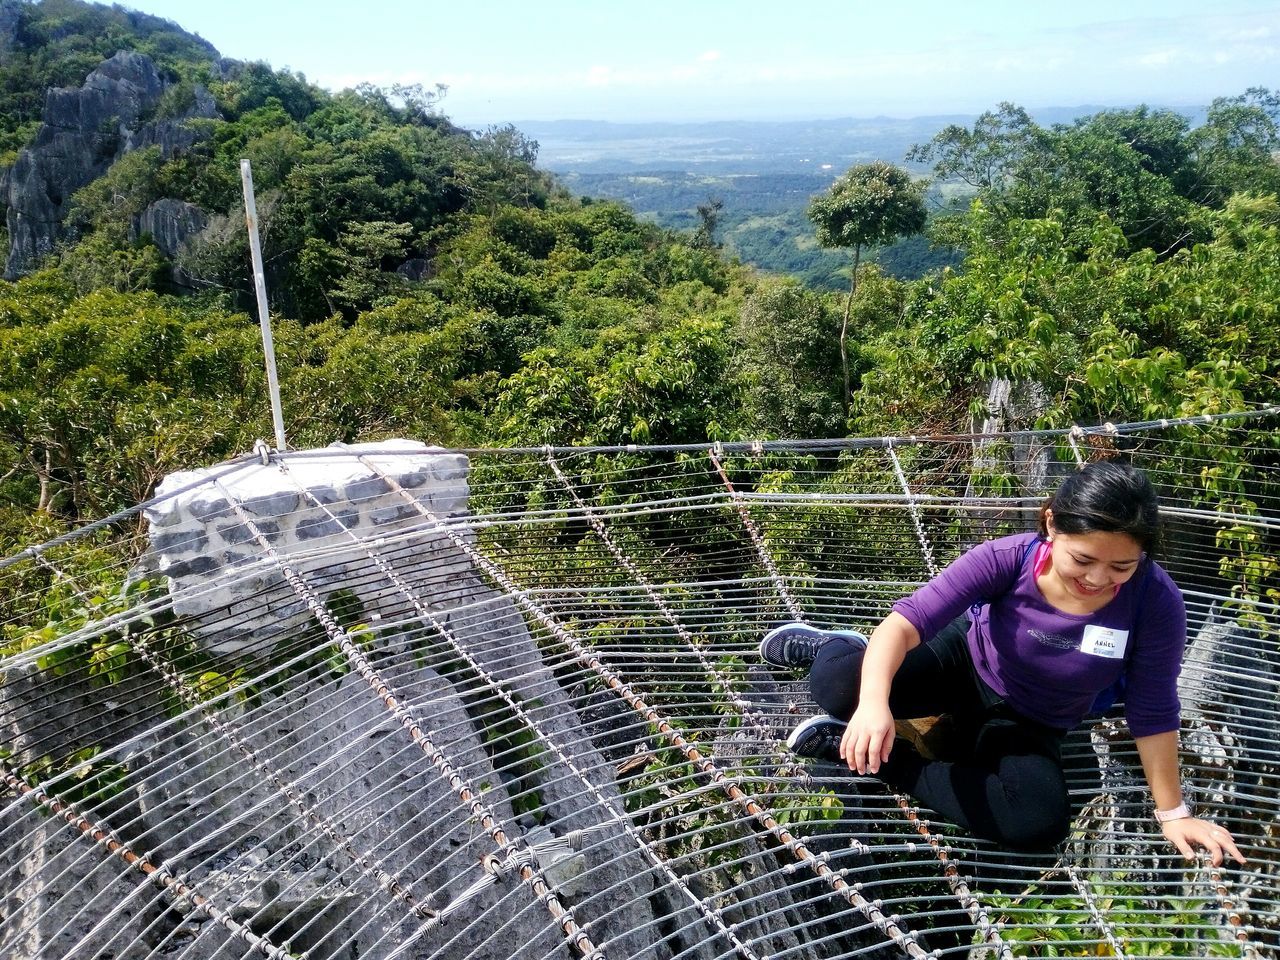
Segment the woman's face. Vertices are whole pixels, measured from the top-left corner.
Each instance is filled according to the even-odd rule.
[[[1127,581],[1134,575],[1142,556],[1142,548],[1136,539],[1126,533],[1098,531],[1078,534],[1061,533],[1053,528],[1051,511],[1046,518],[1048,530],[1052,538],[1052,554],[1050,574],[1057,577],[1066,591],[1071,595],[1086,601],[1105,596],[1109,598],[1119,586]]]

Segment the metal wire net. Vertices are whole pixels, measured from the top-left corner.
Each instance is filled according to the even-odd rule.
[[[3,561],[4,634],[1,667],[0,955],[17,958],[700,957],[1275,955],[1280,944],[1279,819],[1276,409],[1183,420],[987,436],[587,449],[441,451],[410,444],[291,453],[174,478],[154,502]],[[1051,855],[1014,854],[970,837],[872,779],[789,756],[781,739],[812,708],[803,679],[767,669],[755,654],[761,633],[784,619],[869,629],[891,605],[976,541],[1032,527],[1041,497],[1082,461],[1120,455],[1149,470],[1162,496],[1169,530],[1162,561],[1187,596],[1191,637],[1182,677],[1184,786],[1201,813],[1229,825],[1250,861],[1243,869],[1184,862],[1154,828],[1134,748],[1118,712],[1096,718],[1068,739],[1078,816],[1072,836]],[[928,751],[946,739],[946,720],[900,730]]]

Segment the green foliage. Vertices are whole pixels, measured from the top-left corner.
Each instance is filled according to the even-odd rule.
[[[73,232],[96,230],[105,239],[118,244],[125,242],[132,222],[167,185],[159,182],[164,162],[158,145],[128,153],[110,167],[105,174],[78,191],[72,198],[71,208],[66,225]]]
[[[51,788],[59,800],[82,811],[91,809],[98,804],[111,800],[125,791],[127,770],[122,764],[100,758],[101,747],[91,746],[75,751],[59,761],[49,757],[41,757],[21,767],[17,772],[20,779],[29,784],[47,784],[51,781],[57,781]],[[0,750],[0,760],[8,760],[7,751]]]
[[[1043,419],[1054,423],[1111,420],[1120,409],[1131,419],[1218,411],[1275,400],[1278,370],[1274,362],[1274,297],[1279,280],[1274,198],[1237,202],[1211,219],[1212,239],[1162,261],[1147,249],[1130,253],[1118,229],[1104,217],[1096,221],[1087,247],[1078,254],[1064,241],[1063,224],[1051,219],[1009,221],[991,230],[995,216],[979,205],[965,221],[966,268],[920,288],[906,310],[913,336],[872,373],[855,405],[863,415],[879,420],[888,403],[903,404],[910,392],[919,399],[905,419],[912,422],[962,422],[962,408],[991,376],[1040,383],[1053,400]]]
[[[1280,167],[1275,162],[1276,149],[1280,144],[1280,93],[1256,86],[1237,96],[1216,98],[1210,105],[1204,124],[1190,133],[1192,148],[1199,161],[1198,179],[1191,184],[1191,194],[1201,202],[1216,208],[1224,207],[1237,193],[1264,195],[1280,193]]]
[[[822,437],[842,435],[845,426],[839,390],[839,357],[835,345],[840,323],[837,313],[825,299],[790,281],[761,283],[743,305],[737,334],[743,346],[735,358],[744,379],[743,416],[747,431],[754,436],[777,437]]]
[[[1204,211],[1221,208],[1235,191],[1275,192],[1280,186],[1280,174],[1272,156],[1280,143],[1280,98],[1260,87],[1237,97],[1215,99],[1204,124],[1193,131],[1181,113],[1144,107],[1105,111],[1069,124],[1040,128],[1022,108],[1006,103],[980,117],[971,129],[956,125],[945,128],[928,143],[913,148],[910,159],[932,162],[939,178],[959,180],[976,189],[984,207],[993,217],[988,230],[1025,219],[1053,219],[1063,226],[1063,240],[1075,254],[1087,249],[1100,214],[1119,229],[1130,252],[1148,248],[1163,256],[1209,238],[1210,228]]]
[[[1167,110],[1112,111],[1046,130],[1009,104],[920,148],[946,179],[971,184],[978,202],[937,226],[964,263],[907,284],[857,265],[864,248],[921,228],[924,185],[887,163],[854,167],[809,207],[821,245],[854,248],[845,307],[789,284],[755,282],[720,256],[724,212],[705,183],[685,184],[699,228],[680,236],[643,221],[619,203],[571,201],[533,166],[538,145],[509,126],[467,134],[437,112],[440,91],[366,86],[331,95],[295,75],[253,63],[215,75],[190,57],[158,113],[180,113],[201,81],[212,90],[222,115],[200,123],[195,148],[165,160],[155,149],[133,152],[74,197],[69,244],[45,272],[0,289],[0,490],[9,505],[60,524],[80,522],[144,498],[163,473],[244,450],[269,432],[256,324],[236,309],[252,307],[237,162],[247,155],[254,165],[288,432],[298,446],[406,434],[445,444],[702,442],[719,438],[963,429],[991,377],[1040,384],[1051,398],[1041,420],[1053,424],[1222,410],[1275,398],[1277,259],[1275,196],[1226,194],[1228,189],[1275,182],[1276,98],[1263,89],[1216,101],[1200,129]],[[187,200],[212,213],[211,225],[177,263],[200,297],[157,296],[169,284],[158,248],[128,239],[139,212],[160,196]],[[1264,595],[1275,575],[1264,544],[1232,541],[1228,575],[1244,597]],[[1223,474],[1203,478],[1205,503],[1256,503]],[[1009,478],[977,478],[994,489]]]
[[[695,438],[716,439],[721,430],[719,418],[732,413],[733,401],[725,373],[729,360],[724,322],[688,318],[642,339],[633,332],[612,329],[584,352],[542,347],[529,355],[522,369],[503,383],[495,410],[502,441],[510,443],[659,443],[686,442]]]
[[[190,76],[217,60],[217,52],[208,43],[185,32],[168,20],[114,6],[67,0],[43,0],[39,4],[12,0],[1,0],[5,17],[15,21],[14,42],[0,62],[0,167],[11,163],[16,151],[27,144],[40,124],[48,87],[78,87],[99,63],[122,49],[148,54],[170,77]]]
[[[926,215],[923,201],[924,185],[913,180],[905,170],[882,161],[853,167],[835,182],[827,194],[815,198],[809,205],[809,216],[815,225],[819,244],[824,247],[860,248],[889,241],[893,237],[917,232],[925,227]]]
[[[927,217],[923,201],[924,184],[913,181],[905,170],[882,162],[854,166],[834,183],[828,194],[815,198],[809,206],[809,216],[815,225],[819,244],[824,247],[852,247],[854,251],[849,290],[839,334],[839,344],[843,385],[842,404],[846,417],[851,403],[853,386],[848,344],[848,334],[853,303],[857,293],[861,252],[863,247],[884,243],[895,237],[919,232],[924,227]]]
[[[406,434],[448,444],[549,435],[631,441],[641,438],[703,439],[732,427],[735,390],[729,331],[737,301],[723,296],[733,276],[714,254],[675,240],[616,206],[556,203],[552,209],[503,207],[492,217],[474,216],[439,248],[437,279],[413,286],[391,270],[413,225],[379,220],[353,220],[331,245],[309,239],[289,268],[311,276],[332,317],[306,324],[276,317],[275,338],[289,437],[298,446]],[[156,173],[155,158],[145,153],[77,200],[102,227],[64,255],[57,268],[0,287],[0,459],[8,502],[78,523],[144,499],[163,474],[249,449],[255,437],[270,435],[257,324],[210,299],[124,293],[134,275],[153,265],[154,246],[111,246],[111,221],[122,227],[139,205],[133,187]],[[535,421],[541,406],[569,402],[563,428]],[[577,378],[594,395],[588,403],[570,389],[546,388],[557,377]],[[377,303],[349,318],[359,302]]]
[[[1086,880],[1094,905],[1127,956],[1160,957],[1241,957],[1241,946],[1225,936],[1217,906],[1202,900],[1161,896],[1148,885],[1126,882],[1124,875]],[[1000,934],[1015,956],[1043,957],[1116,956],[1111,943],[1097,934],[1097,922],[1088,902],[1079,895],[1049,897],[1032,893],[1014,897],[993,894],[986,898],[988,907],[1004,924]]]
[[[89,544],[73,552],[66,552],[56,560],[63,573],[57,576],[42,576],[37,606],[25,612],[27,623],[15,619],[3,625],[0,656],[43,650],[48,651],[37,657],[37,666],[60,677],[72,672],[87,674],[91,686],[102,687],[121,682],[127,670],[128,648],[117,631],[69,643],[58,643],[71,634],[92,634],[92,624],[131,609],[150,588],[146,582],[122,583],[115,572],[118,557],[103,545]],[[20,604],[24,598],[14,597]]]
[[[0,461],[5,469],[31,478],[29,508],[75,519],[100,516],[145,499],[161,475],[189,464],[193,449],[224,456],[239,448],[244,438],[235,424],[240,415],[236,380],[209,381],[201,375],[214,351],[191,325],[189,314],[151,295],[131,295],[102,291],[79,297],[45,277],[34,277],[15,285],[0,285]]]
[[[768,172],[719,176],[663,170],[612,174],[571,173],[561,177],[567,187],[588,195],[619,200],[629,204],[643,220],[651,220],[662,227],[691,234],[695,246],[717,249],[765,273],[796,277],[815,291],[845,289],[848,284],[846,255],[817,245],[812,224],[804,213],[812,197],[830,188],[830,175]],[[910,236],[864,252],[863,261],[878,263],[886,273],[900,279],[914,279],[960,261],[956,252],[931,245],[924,237]],[[931,196],[929,202],[943,205],[942,196]]]
[[[62,255],[59,262],[59,271],[69,284],[79,292],[87,294],[95,290],[106,290],[122,293],[132,293],[160,289],[167,283],[170,271],[168,262],[154,244],[145,240],[116,243],[109,236],[95,234]]]

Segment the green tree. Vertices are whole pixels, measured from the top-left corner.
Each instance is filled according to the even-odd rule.
[[[1280,147],[1280,93],[1257,86],[1238,96],[1216,98],[1209,107],[1204,123],[1188,135],[1197,159],[1197,179],[1193,186],[1198,201],[1221,208],[1235,192],[1247,192],[1259,195],[1280,192],[1280,166],[1275,159]]]
[[[1008,102],[1001,102],[994,112],[986,111],[978,117],[971,129],[958,124],[948,125],[927,143],[914,145],[907,155],[908,162],[933,163],[935,175],[942,180],[958,180],[977,191],[987,199],[1012,179],[1028,154],[1035,152],[1042,133],[1025,109]]]
[[[1013,220],[997,231],[990,225],[996,216],[979,204],[967,218],[965,269],[916,287],[901,330],[890,330],[869,348],[876,354],[853,406],[864,428],[880,432],[918,429],[923,422],[941,429],[966,429],[973,399],[984,394],[992,377],[1040,385],[1047,400],[1040,419],[1053,425],[1198,414],[1272,403],[1280,399],[1276,307],[1280,270],[1277,200],[1237,195],[1224,211],[1208,213],[1212,239],[1161,258],[1151,249],[1130,250],[1118,226],[1099,215],[1083,257],[1064,242],[1064,225],[1055,219]]]
[[[710,198],[705,202],[697,205],[696,212],[699,222],[694,234],[693,244],[696,248],[709,250],[718,249],[721,245],[716,239],[716,233],[719,226],[724,203],[722,198]]]
[[[844,410],[847,415],[852,392],[847,343],[849,320],[858,284],[858,272],[862,250],[868,246],[885,243],[896,237],[916,233],[923,229],[927,218],[924,202],[924,184],[913,180],[904,169],[882,162],[854,166],[835,182],[827,194],[817,197],[810,204],[808,214],[815,226],[819,244],[824,247],[854,248],[850,287],[839,334]]]
[[[743,304],[736,333],[741,346],[735,359],[743,381],[744,420],[750,435],[773,437],[834,437],[844,433],[839,363],[830,345],[839,330],[839,316],[826,299],[791,280],[762,282]]]
[[[1162,257],[1209,239],[1211,228],[1205,209],[1221,209],[1234,192],[1268,193],[1280,190],[1280,167],[1273,158],[1280,147],[1280,97],[1263,88],[1253,88],[1241,96],[1214,100],[1202,125],[1193,129],[1188,119],[1175,111],[1145,107],[1104,111],[1069,123],[1040,128],[1022,108],[1007,103],[979,117],[971,129],[953,124],[910,152],[909,159],[932,163],[939,180],[959,181],[973,188],[988,215],[987,227],[998,231],[1018,220],[1054,219],[1063,226],[1063,237],[1075,256],[1084,256],[1091,245],[1097,216],[1103,214],[1120,229],[1130,250],[1149,248]],[[935,238],[958,244],[957,221],[949,218],[935,227]]]

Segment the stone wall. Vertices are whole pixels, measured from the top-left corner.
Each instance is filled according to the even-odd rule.
[[[156,490],[162,501],[146,511],[151,549],[144,568],[167,577],[175,613],[191,619],[193,629],[215,653],[234,653],[259,639],[279,635],[308,617],[305,601],[287,584],[280,566],[257,540],[246,521],[251,521],[278,556],[323,598],[340,589],[356,593],[364,613],[380,620],[404,613],[405,601],[382,582],[367,591],[353,571],[370,568],[369,550],[382,551],[412,541],[414,551],[451,552],[451,546],[434,522],[465,514],[468,494],[466,458],[409,441],[395,440],[337,448],[286,461],[286,465],[255,463],[215,480],[212,469],[170,474]],[[382,475],[390,477],[411,499],[395,489]],[[367,466],[356,454],[368,456]]]

